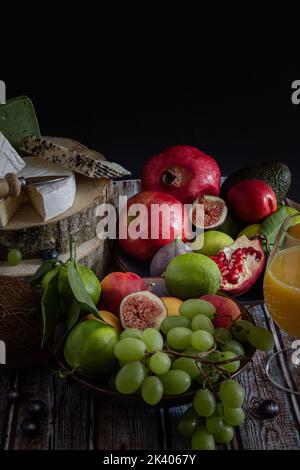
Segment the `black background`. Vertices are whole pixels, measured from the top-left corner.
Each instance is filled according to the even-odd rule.
[[[293,179],[290,196],[300,201],[300,106],[293,105],[291,99],[293,80],[300,79],[299,60],[300,55],[298,10],[293,9],[277,10],[267,7],[249,11],[243,11],[239,19],[224,17],[222,12],[213,21],[213,26],[204,29],[205,19],[198,13],[196,25],[192,24],[193,12],[185,23],[190,33],[184,33],[179,22],[167,24],[173,28],[173,35],[160,36],[165,25],[151,24],[149,28],[139,22],[139,31],[145,29],[149,40],[143,43],[139,34],[121,35],[114,42],[112,33],[103,37],[97,36],[92,49],[82,44],[79,50],[66,34],[64,41],[54,41],[53,35],[41,53],[36,54],[37,40],[31,41],[28,35],[14,42],[18,52],[18,61],[2,70],[0,78],[6,81],[8,98],[23,94],[30,96],[34,103],[43,134],[71,137],[103,152],[107,159],[118,162],[129,169],[137,178],[146,159],[172,144],[187,144],[196,146],[216,158],[224,175],[230,174],[234,169],[252,163],[270,160],[282,160],[292,169]],[[61,48],[69,45],[61,63]]]

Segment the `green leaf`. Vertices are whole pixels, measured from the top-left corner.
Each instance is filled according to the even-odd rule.
[[[98,310],[91,297],[85,288],[84,284],[82,282],[78,272],[76,268],[75,261],[71,260],[67,265],[68,280],[74,297],[80,305],[81,311],[86,312],[98,314]]]
[[[282,224],[289,214],[286,207],[281,207],[275,212],[264,220],[261,225],[261,234],[265,236],[269,245],[273,246],[278,233],[280,229]]]
[[[78,302],[74,299],[68,313],[67,321],[67,325],[68,329],[69,330],[76,324],[80,315],[80,306]]]
[[[43,262],[37,270],[35,274],[30,278],[30,282],[34,282],[38,281],[42,278],[50,271],[55,267],[57,263],[57,259],[50,259],[52,260],[47,260]]]
[[[59,270],[56,275],[51,279],[43,295],[41,302],[41,306],[43,321],[43,329],[42,348],[54,331],[56,325],[61,313],[59,302],[59,290],[58,288]]]

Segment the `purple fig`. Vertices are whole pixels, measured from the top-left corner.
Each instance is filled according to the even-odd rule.
[[[191,253],[193,250],[187,245],[179,238],[160,248],[153,258],[150,265],[150,276],[152,277],[161,276],[165,271],[168,265],[173,259],[179,255],[187,253]]]

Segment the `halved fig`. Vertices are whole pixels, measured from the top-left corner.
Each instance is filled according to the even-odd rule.
[[[228,210],[225,201],[218,197],[209,195],[204,195],[198,197],[194,202],[192,206],[191,217],[192,224],[196,227],[203,229],[210,229],[218,227],[223,224],[226,218]],[[197,205],[201,205],[202,203],[204,206],[204,211],[200,210],[196,210]]]
[[[167,315],[167,310],[164,304],[160,298],[148,291],[139,292],[130,294],[123,299],[120,306],[120,315],[121,323],[124,329],[129,328],[136,328],[140,330],[144,330],[148,328],[155,328],[159,329],[162,322]]]
[[[235,296],[243,294],[253,286],[260,276],[263,271],[266,261],[266,257],[259,239],[250,240],[245,236],[241,236],[232,244],[226,247],[217,254],[211,257],[217,264],[221,272],[221,285],[220,290],[227,293]]]

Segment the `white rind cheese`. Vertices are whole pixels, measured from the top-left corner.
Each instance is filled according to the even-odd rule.
[[[26,164],[9,142],[0,130],[0,178],[2,178],[8,173],[13,173],[17,174],[24,168]],[[4,227],[14,215],[22,204],[26,201],[27,197],[25,193],[22,192],[20,196],[16,198],[9,197],[5,199],[0,200],[0,227]]]
[[[4,177],[8,173],[13,173],[17,174],[24,168],[26,164],[2,133],[0,130],[0,177]]]
[[[22,191],[19,197],[14,198],[8,197],[5,199],[0,200],[0,228],[6,226],[9,221],[23,204],[29,200],[25,191]]]
[[[59,215],[73,206],[76,193],[76,181],[74,173],[68,169],[64,169],[52,163],[46,162],[38,157],[25,157],[26,166],[21,173],[25,178],[50,175],[55,176],[64,176],[68,177],[64,180],[51,183],[31,186],[26,189],[30,202],[43,219],[43,221],[47,221]]]
[[[0,201],[0,227],[5,227],[9,221],[16,213],[22,204],[29,201],[41,217],[44,222],[46,222],[68,210],[73,205],[76,194],[76,181],[74,173],[67,169],[62,168],[52,163],[47,162],[37,157],[25,157],[23,166],[18,174],[26,178],[42,176],[66,176],[65,180],[55,182],[51,183],[32,186],[27,187],[18,198],[7,198]]]

